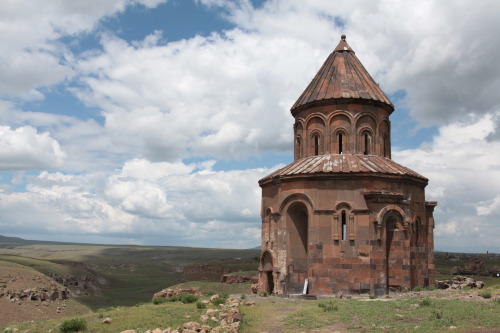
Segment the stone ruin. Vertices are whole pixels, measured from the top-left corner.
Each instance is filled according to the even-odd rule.
[[[486,269],[483,261],[478,259],[473,262],[467,263],[463,266],[456,266],[451,269],[450,273],[453,275],[470,275],[489,276],[493,276],[500,277],[500,267],[493,267]]]
[[[484,282],[480,281],[476,281],[476,280],[472,278],[459,276],[455,276],[453,279],[449,279],[439,280],[436,281],[436,287],[439,289],[464,289],[467,287],[472,288],[476,288],[480,289],[484,287]]]

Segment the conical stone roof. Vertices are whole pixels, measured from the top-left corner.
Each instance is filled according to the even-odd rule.
[[[340,42],[324,63],[314,78],[296,102],[291,109],[292,114],[303,109],[317,105],[321,105],[347,102],[351,103],[357,101],[361,103],[374,103],[389,108],[392,113],[394,107],[389,99],[370,75],[361,63],[350,46],[346,43],[346,36],[342,34]]]

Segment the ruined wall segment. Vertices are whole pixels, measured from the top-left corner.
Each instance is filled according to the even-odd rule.
[[[309,294],[325,295],[343,292],[383,295],[392,290],[410,289],[418,285],[426,286],[434,283],[433,231],[434,223],[432,215],[436,202],[425,202],[425,190],[428,180],[417,173],[392,161],[390,143],[390,114],[395,110],[391,102],[363,67],[342,35],[340,43],[330,55],[312,81],[290,110],[295,118],[294,131],[294,162],[260,180],[262,191],[262,255],[260,269],[259,290],[280,294],[301,294],[307,278]]]

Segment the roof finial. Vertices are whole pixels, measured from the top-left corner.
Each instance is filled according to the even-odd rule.
[[[341,40],[346,41],[346,35],[344,34],[341,35]]]

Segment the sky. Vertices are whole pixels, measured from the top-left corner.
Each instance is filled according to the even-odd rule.
[[[499,0],[468,1],[324,0],[85,0],[4,0],[0,2],[0,234],[28,239],[113,244],[164,245],[233,248],[248,248],[260,245],[260,211],[261,191],[257,180],[294,160],[291,107],[345,33],[350,46],[397,108],[392,115],[392,159],[429,178],[425,199],[439,201],[435,211],[435,250],[462,252],[500,252],[500,39]]]

